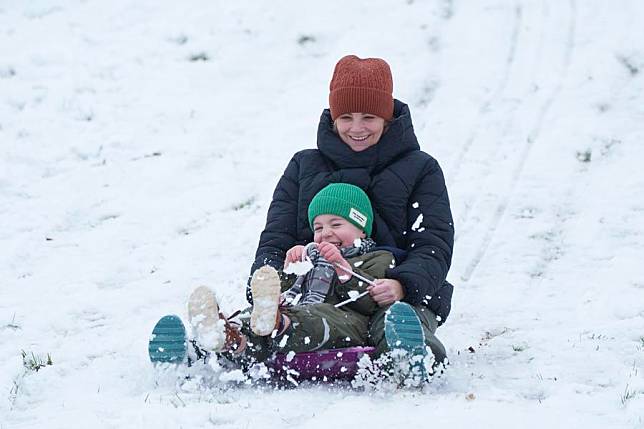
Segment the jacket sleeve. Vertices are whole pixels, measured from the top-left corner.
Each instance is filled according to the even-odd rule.
[[[299,163],[297,153],[291,160],[287,166],[275,189],[267,215],[266,227],[261,234],[258,247],[255,255],[255,259],[250,271],[251,277],[255,270],[264,265],[270,265],[281,273],[285,258],[286,251],[296,244],[297,236],[297,226],[299,187]],[[247,300],[252,303],[249,286],[247,288]]]
[[[437,293],[445,281],[451,262],[454,240],[454,228],[448,195],[443,174],[438,163],[431,157],[426,164],[423,172],[417,182],[410,197],[406,232],[408,256],[400,265],[387,271],[388,278],[397,279],[402,283],[405,290],[405,301],[413,305],[422,303],[429,305],[431,300],[441,300]]]

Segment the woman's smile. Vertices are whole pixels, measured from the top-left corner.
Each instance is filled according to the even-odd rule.
[[[359,113],[346,113],[337,118],[334,125],[341,140],[350,147],[353,151],[358,152],[362,151],[373,145],[377,144],[384,131],[385,123],[384,119],[371,114]]]

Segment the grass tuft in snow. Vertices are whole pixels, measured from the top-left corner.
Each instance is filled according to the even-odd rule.
[[[642,389],[633,388],[631,383],[634,378],[639,381],[639,369],[635,361],[634,361],[623,393],[620,396],[620,401],[623,407],[627,405],[628,401],[636,397],[636,396],[644,394],[644,390]],[[639,339],[643,340],[642,338]]]
[[[4,78],[6,79],[14,77],[16,74],[16,70],[12,67],[11,66],[4,68],[0,68],[0,78]]]
[[[53,365],[53,362],[49,353],[46,356],[46,358],[37,355],[33,352],[28,353],[22,349],[21,353],[23,365],[26,369],[30,371],[37,372],[44,367]]]
[[[578,161],[585,163],[587,163],[591,161],[592,153],[593,152],[589,149],[582,151],[577,151],[576,153],[576,157]]]
[[[232,210],[237,211],[245,209],[250,207],[255,203],[256,199],[254,196],[232,206]]]
[[[303,46],[309,44],[314,43],[316,42],[316,38],[314,36],[310,35],[302,35],[298,37],[297,42],[298,44]]]
[[[640,70],[640,66],[639,68],[629,57],[618,55],[617,60],[627,69],[631,76],[635,76],[635,75],[639,74]]]
[[[635,397],[642,392],[632,389],[631,389],[629,384],[627,383],[624,391],[620,398],[621,404],[626,407],[627,402]]]
[[[21,329],[21,326],[16,323],[15,318],[16,317],[15,312],[12,317],[12,321],[5,325],[4,324],[4,328],[9,329],[16,330]]]
[[[201,52],[199,53],[198,53],[190,55],[189,60],[192,62],[196,62],[201,61],[205,62],[210,60],[210,58],[205,52]]]

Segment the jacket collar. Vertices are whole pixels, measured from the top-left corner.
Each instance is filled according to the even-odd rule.
[[[394,100],[394,117],[388,128],[383,134],[379,142],[363,151],[355,152],[346,144],[341,139],[333,130],[333,126],[329,109],[325,109],[321,116],[318,131],[317,145],[319,150],[339,168],[367,168],[372,171],[378,171],[400,156],[408,152],[420,149],[413,128],[410,111],[407,105],[398,100]]]

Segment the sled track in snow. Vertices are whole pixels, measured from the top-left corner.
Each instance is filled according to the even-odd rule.
[[[488,99],[479,106],[476,123],[462,147],[456,159],[450,169],[452,173],[450,178],[454,181],[458,178],[461,168],[462,163],[469,152],[480,130],[481,125],[490,107],[497,103],[506,88],[509,79],[510,71],[515,60],[519,31],[522,20],[522,9],[520,5],[516,5],[514,14],[513,27],[510,44],[502,76],[496,88]]]
[[[480,135],[481,125],[486,122],[490,111],[494,110],[493,106],[500,104],[504,93],[507,87],[516,58],[518,41],[522,22],[523,9],[520,4],[515,4],[510,42],[504,65],[503,72],[495,90],[490,97],[481,104],[478,110],[476,122],[453,164],[449,170],[453,172],[450,176],[451,182],[456,182],[462,169],[463,162],[466,160],[471,151],[473,144]],[[471,209],[474,204],[466,204],[460,217],[457,224],[466,224],[470,214]],[[459,230],[456,231],[456,240],[459,235]]]
[[[543,125],[543,121],[562,88],[565,76],[571,62],[576,18],[576,5],[574,0],[569,1],[569,14],[566,35],[566,40],[561,65],[562,72],[558,73],[556,82],[537,111],[533,123],[528,132],[518,156],[511,167],[512,171],[508,188],[502,195],[485,230],[484,236],[476,247],[476,251],[470,260],[461,276],[461,280],[468,283],[488,250],[500,223],[505,214],[512,195],[515,189],[535,141],[539,138]],[[537,61],[543,60],[544,35],[549,29],[542,25],[536,52]],[[506,135],[519,106],[512,110],[512,115],[505,124],[502,136]],[[541,23],[547,22],[547,5],[541,4]],[[501,84],[500,88],[506,88],[511,76],[508,76]],[[517,45],[513,47],[513,51],[523,48]],[[466,210],[466,214],[471,210],[472,204]],[[463,159],[469,150],[469,146],[464,153]],[[503,95],[501,90],[497,97]],[[497,152],[501,149],[497,145]],[[503,138],[497,141],[502,142]],[[517,34],[517,39],[521,36]],[[467,217],[463,220],[467,222]]]

